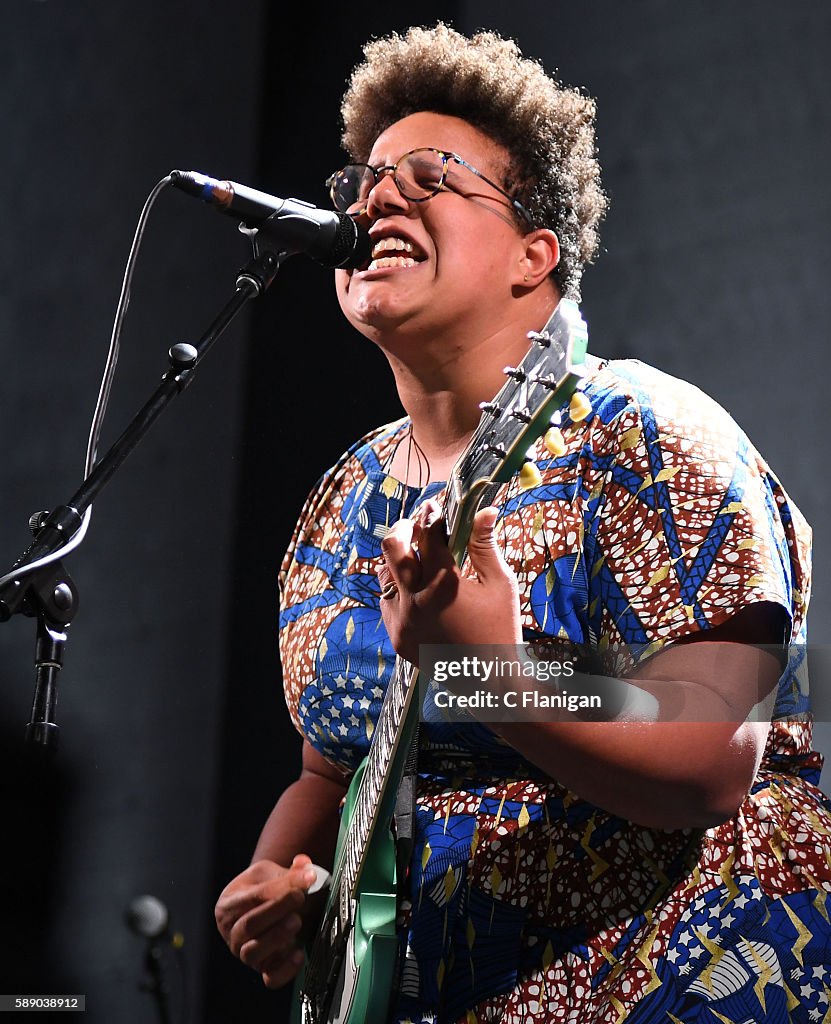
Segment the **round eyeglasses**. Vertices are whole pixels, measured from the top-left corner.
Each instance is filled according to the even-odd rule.
[[[358,216],[365,212],[370,192],[386,173],[391,173],[396,186],[403,197],[412,202],[426,202],[444,189],[450,188],[446,185],[449,163],[452,161],[466,168],[493,188],[508,200],[513,210],[533,229],[534,224],[530,213],[520,202],[458,155],[430,147],[421,147],[404,154],[395,164],[376,167],[361,163],[348,165],[330,176],[326,182],[333,204],[338,211]]]

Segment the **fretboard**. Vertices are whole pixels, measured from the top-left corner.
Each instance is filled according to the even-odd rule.
[[[577,305],[563,299],[542,331],[528,336],[533,343],[519,366],[504,368],[508,381],[491,402],[482,405],[483,414],[470,441],[453,470],[446,489],[443,512],[450,552],[459,567],[464,559],[475,511],[492,501],[500,485],[522,466],[528,445],[546,431],[553,411],[569,398],[578,384],[586,354],[587,332]],[[395,798],[417,721],[418,669],[399,656],[370,743],[364,775],[333,873],[333,894],[337,894],[342,926],[346,930],[373,832],[377,827],[388,827],[394,811]]]

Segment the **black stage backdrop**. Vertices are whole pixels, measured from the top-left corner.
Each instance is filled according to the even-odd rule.
[[[600,262],[586,274],[583,305],[595,353],[637,356],[700,384],[731,409],[769,459],[816,529],[813,639],[829,643],[825,450],[829,244],[827,97],[831,10],[817,2],[722,5],[711,0],[671,10],[658,0],[582,5],[485,2],[420,6],[415,14],[246,3],[231,16],[220,6],[16,0],[3,9],[0,168],[7,198],[0,244],[0,415],[5,442],[0,481],[0,570],[25,547],[28,514],[64,500],[76,487],[126,252],[144,196],[169,169],[184,166],[324,204],[323,180],[339,161],[337,105],[348,72],[368,36],[441,16],[465,30],[495,26],[599,99],[599,145],[612,202]],[[299,746],[282,703],[276,652],[276,569],[300,506],[319,475],[356,436],[399,411],[385,362],[339,318],[329,273],[299,256],[285,264],[268,296],[215,347],[190,391],[178,400],[98,501],[89,539],[69,560],[83,598],[61,682],[61,748],[55,763],[32,764],[18,741],[31,699],[33,623],[17,619],[0,629],[4,915],[2,992],[85,992],[88,1020],[132,1024],[160,1019],[151,995],[140,990],[145,946],[123,923],[125,906],[143,892],[162,898],[185,937],[184,959],[166,947],[163,957],[175,1021],[283,1021],[286,997],[267,992],[253,973],[231,960],[213,929],[212,904],[221,885],[246,864],[261,824],[283,786],[296,774]],[[231,223],[178,194],[164,193],[151,220],[136,281],[104,443],[111,442],[163,372],[168,345],[199,335],[232,285],[247,249]],[[190,1002],[182,1013],[183,965]]]
[[[20,618],[0,627],[2,794],[0,992],[84,993],[89,1022],[138,1024],[159,1019],[151,995],[140,990],[146,944],[124,924],[125,907],[145,892],[163,900],[186,941],[181,957],[165,956],[172,1010],[180,1012],[183,968],[190,974],[190,1020],[199,1020],[198,993],[212,920],[211,852],[232,593],[230,587],[248,325],[241,320],[211,352],[191,389],[177,400],[97,501],[87,541],[67,561],[82,595],[60,683],[61,746],[54,765],[32,766],[19,746],[33,691],[34,623]],[[29,513],[64,502],[81,481],[87,435],[128,250],[145,196],[174,167],[194,167],[246,182],[254,178],[260,110],[264,3],[246,3],[245,16],[223,17],[198,4],[12,0],[4,5],[0,47],[0,176],[5,196],[0,237],[0,413],[4,443],[0,479],[0,560],[5,568],[25,549]],[[248,248],[233,224],[177,191],[163,192],[151,217],[134,284],[103,445],[114,440],[165,372],[169,345],[200,335],[232,287]]]

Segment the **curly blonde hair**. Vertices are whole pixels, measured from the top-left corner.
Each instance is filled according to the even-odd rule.
[[[529,210],[536,225],[553,229],[559,238],[562,258],[553,275],[563,295],[579,300],[583,267],[594,259],[599,245],[598,226],[607,208],[607,199],[601,187],[594,132],[596,110],[594,100],[548,76],[540,63],[523,56],[516,43],[491,31],[481,31],[468,38],[441,22],[430,28],[417,27],[368,42],[364,48],[365,60],[354,69],[341,105],[343,127],[342,144],[353,160],[365,162],[377,137],[393,123],[413,113],[425,110],[460,117],[503,146],[512,155],[513,166],[503,186]]]

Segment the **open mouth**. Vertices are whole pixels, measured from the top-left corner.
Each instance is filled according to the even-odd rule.
[[[424,260],[424,256],[410,241],[394,236],[390,236],[378,240],[373,246],[370,262],[361,270],[373,270],[389,268],[405,269],[411,267]]]

